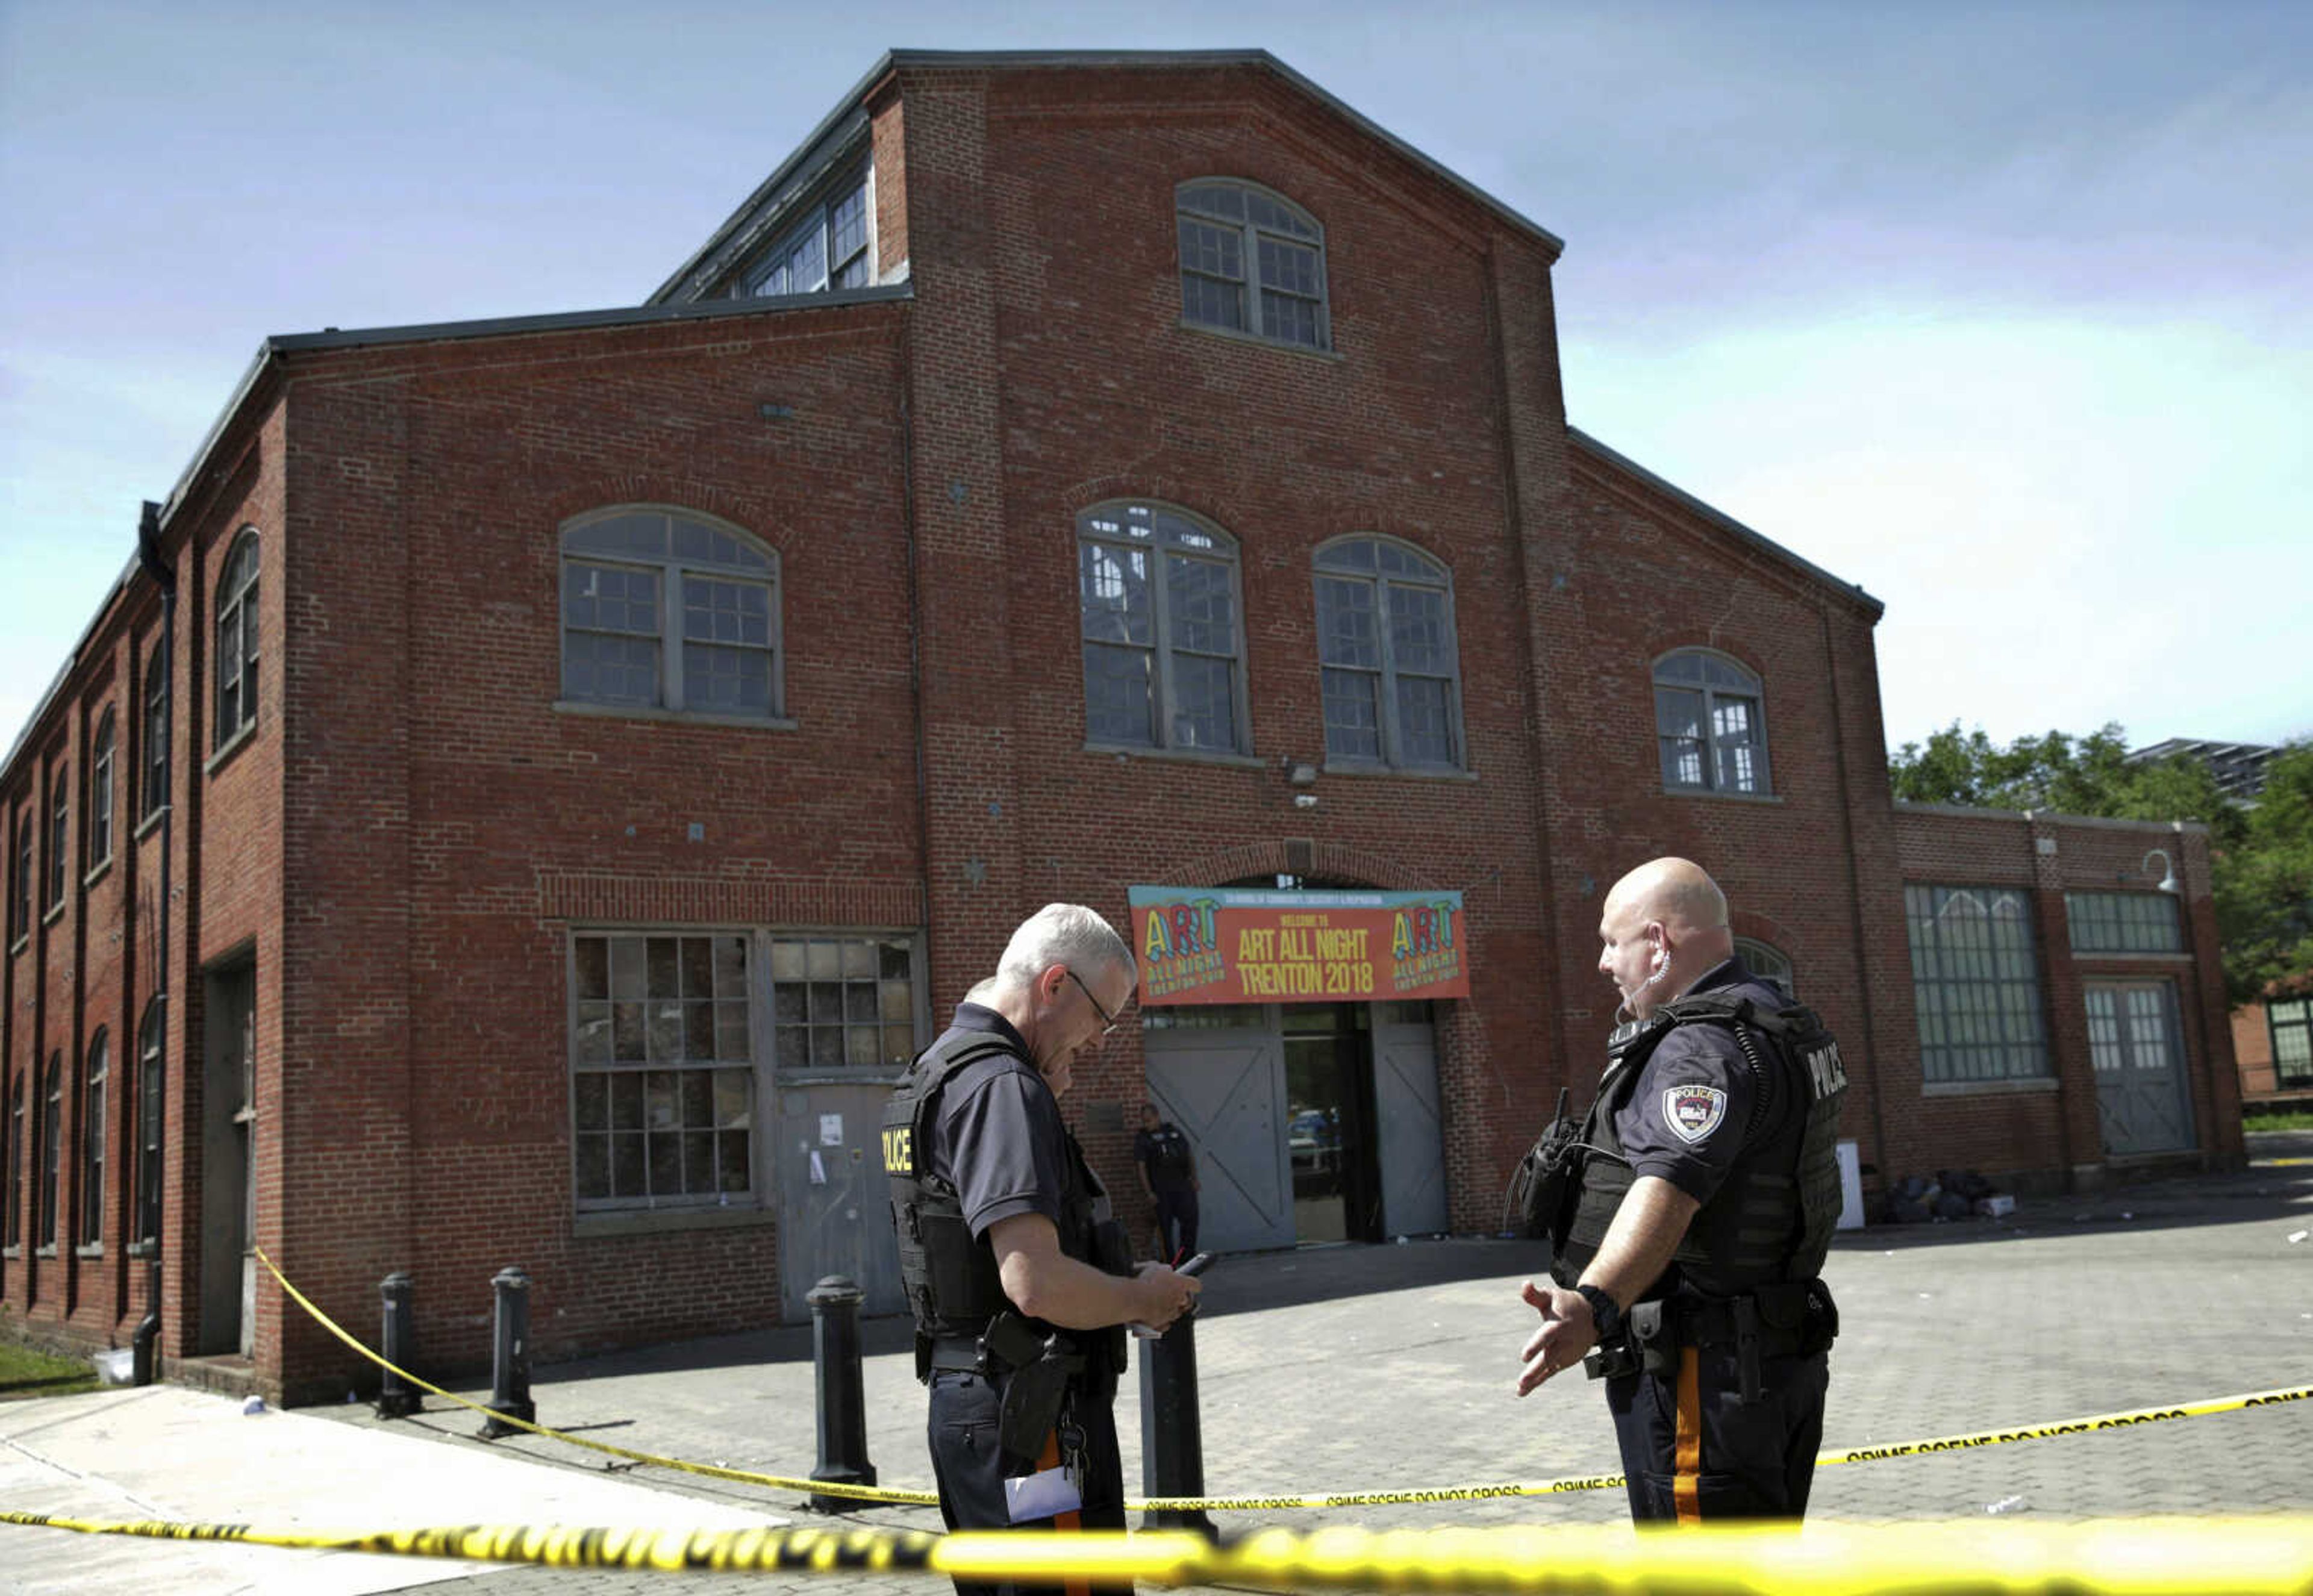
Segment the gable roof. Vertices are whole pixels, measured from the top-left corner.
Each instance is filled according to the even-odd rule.
[[[1343,102],[1265,49],[1065,51],[963,51],[895,49],[886,51],[832,110],[707,241],[648,297],[653,305],[700,291],[752,243],[833,162],[848,154],[866,134],[866,100],[871,92],[894,71],[931,68],[998,70],[1135,69],[1145,70],[1237,66],[1264,70],[1543,244],[1554,259],[1565,247],[1561,239]]]

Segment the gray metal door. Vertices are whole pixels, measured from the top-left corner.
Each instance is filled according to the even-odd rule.
[[[879,1141],[882,1111],[893,1088],[890,1080],[815,1082],[778,1089],[771,1149],[778,1195],[782,1319],[791,1323],[810,1318],[806,1294],[826,1276],[848,1276],[864,1289],[864,1313],[898,1313],[905,1309]]]
[[[1434,1032],[1432,1025],[1376,1024],[1374,1030],[1375,1100],[1378,1121],[1384,1228],[1391,1235],[1437,1233],[1448,1229],[1446,1175]]]
[[[1286,1099],[1284,1055],[1272,1009],[1261,1028],[1147,1028],[1142,1035],[1149,1094],[1163,1116],[1183,1129],[1196,1151],[1200,1181],[1200,1245],[1207,1250],[1227,1251],[1291,1247],[1296,1241],[1292,1178],[1283,1127]]]
[[[2172,987],[2163,982],[2093,983],[2085,986],[2085,1000],[2104,1150],[2111,1155],[2189,1149],[2195,1144]]]

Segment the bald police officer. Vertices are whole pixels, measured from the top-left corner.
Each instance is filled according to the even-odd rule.
[[[1117,1380],[1125,1366],[1125,1323],[1165,1328],[1192,1302],[1198,1284],[1156,1263],[1135,1264],[1104,1190],[1059,1114],[1077,1053],[1113,1032],[1138,983],[1128,947],[1101,916],[1082,906],[1052,904],[1016,928],[992,978],[980,984],[957,1008],[950,1029],[917,1059],[886,1107],[883,1139],[904,1287],[917,1322],[917,1373],[929,1387],[928,1441],[945,1521],[952,1529],[1124,1527],[1123,1485],[1112,1410]],[[1031,1589],[955,1582],[961,1596]]]
[[[1572,1136],[1559,1136],[1568,1179],[1538,1200],[1554,1246],[1552,1282],[1522,1288],[1543,1322],[1524,1348],[1518,1396],[1580,1362],[1605,1383],[1635,1520],[1681,1522],[1803,1515],[1820,1440],[1835,1306],[1818,1276],[1841,1204],[1834,1138],[1844,1075],[1837,1048],[1815,1016],[1752,975],[1734,955],[1724,894],[1698,865],[1664,857],[1629,873],[1609,893],[1602,917],[1600,969],[1617,987],[1631,1021],[1616,1029],[1596,1101]]]

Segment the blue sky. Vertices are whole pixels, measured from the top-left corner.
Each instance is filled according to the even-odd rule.
[[[706,236],[887,48],[1262,48],[1569,241],[1556,277],[1567,400],[1575,425],[1887,603],[1877,642],[1891,745],[1958,718],[2000,737],[2121,721],[2137,743],[2180,734],[2268,741],[2313,733],[2313,669],[2303,636],[2313,581],[2313,5],[2240,3],[1547,4],[1221,4],[937,5],[355,4],[168,5],[0,0],[0,747],[11,741],[131,552],[139,502],[166,495],[266,334],[636,304]]]

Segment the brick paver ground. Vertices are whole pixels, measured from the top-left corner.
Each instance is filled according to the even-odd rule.
[[[2313,1244],[2286,1239],[2313,1224],[2313,1136],[2258,1137],[2249,1171],[2027,1204],[2012,1220],[1843,1233],[1825,1270],[1842,1303],[1845,1330],[1834,1351],[1826,1447],[1878,1444],[2313,1382]],[[1438,1486],[1614,1471],[1614,1438],[1596,1388],[1564,1378],[1521,1403],[1508,1390],[1532,1314],[1517,1301],[1517,1282],[1541,1260],[1524,1242],[1463,1241],[1231,1258],[1212,1271],[1199,1332],[1208,1489],[1219,1494]],[[2109,1432],[1824,1469],[1815,1485],[1814,1515],[1827,1518],[1955,1517],[2020,1497],[2011,1510],[2059,1517],[2312,1507],[2302,1461],[2313,1453],[2313,1401]],[[787,1473],[807,1473],[815,1457],[809,1331],[787,1329],[545,1370],[535,1390],[542,1420],[646,1451]],[[1619,1492],[1429,1505],[1219,1515],[1226,1529],[1352,1522],[1380,1526],[1615,1521],[1624,1511]],[[910,1379],[901,1322],[868,1326],[869,1449],[885,1483],[928,1486],[920,1390]],[[664,1576],[512,1570],[427,1588],[465,1596],[668,1592]],[[793,1513],[797,1498],[648,1471],[655,1485]],[[684,1576],[684,1592],[805,1589],[812,1577]],[[859,1523],[937,1529],[932,1510],[878,1507],[849,1516]],[[848,1592],[937,1592],[945,1582],[921,1577],[841,1580]],[[1130,1380],[1118,1410],[1130,1479],[1136,1479],[1139,1421]],[[474,1425],[463,1415],[419,1418],[459,1446]],[[569,1450],[528,1439],[502,1443],[571,1467]]]

